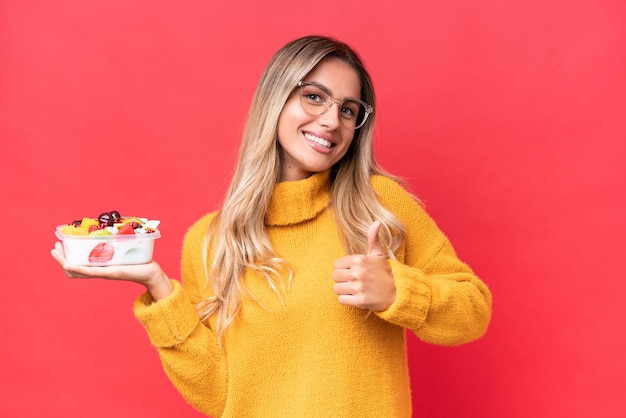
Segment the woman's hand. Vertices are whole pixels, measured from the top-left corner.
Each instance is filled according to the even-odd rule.
[[[110,280],[117,280],[135,282],[144,285],[155,301],[168,296],[172,290],[172,286],[168,277],[156,262],[152,261],[146,264],[132,265],[108,266],[85,266],[70,264],[67,263],[62,244],[57,242],[51,252],[52,256],[63,269],[68,277],[73,278],[100,278]]]
[[[333,286],[333,290],[338,296],[338,300],[341,304],[379,311],[386,310],[395,301],[396,289],[391,269],[381,245],[378,236],[381,221],[375,221],[370,227],[368,234],[368,241],[369,245],[368,254],[359,254],[340,257],[334,264],[335,269],[331,278],[337,283]]]

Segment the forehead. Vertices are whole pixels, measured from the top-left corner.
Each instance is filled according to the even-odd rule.
[[[335,97],[354,97],[360,99],[361,87],[361,82],[357,71],[348,63],[340,59],[335,58],[331,58],[321,61],[303,80],[307,82],[315,82],[321,84],[331,91]]]

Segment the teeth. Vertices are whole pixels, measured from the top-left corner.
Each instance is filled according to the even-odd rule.
[[[307,133],[303,134],[307,140],[314,142],[325,147],[329,148],[333,145],[332,144],[331,142]]]

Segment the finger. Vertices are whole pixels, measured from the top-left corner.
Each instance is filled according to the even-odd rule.
[[[351,268],[352,264],[352,260],[353,256],[344,256],[337,259],[334,264],[334,268],[337,269],[347,269]]]
[[[52,256],[57,262],[60,266],[62,266],[66,264],[66,260],[64,255],[64,251],[61,243],[57,242],[56,244],[55,242],[55,248],[51,250],[51,254]]]
[[[132,280],[133,276],[132,271],[134,265],[122,266],[113,265],[109,266],[94,266],[72,265],[67,265],[64,267],[74,273],[79,274],[85,277],[94,278],[100,278],[110,280]]]
[[[56,242],[54,247],[58,254],[59,253],[64,259],[64,248],[62,243],[60,242]]]
[[[384,251],[381,242],[380,244],[379,231],[381,226],[381,222],[377,220],[377,221],[373,222],[370,227],[368,233],[368,255],[373,255],[382,257],[386,256]]]
[[[362,298],[359,297],[351,294],[342,294],[337,297],[338,302],[343,305],[349,306],[353,306],[361,308],[364,308]]]
[[[339,270],[334,270],[331,275],[332,280],[336,282],[336,283],[340,283],[349,281],[351,278],[349,271],[350,270],[344,269],[337,269]]]
[[[349,295],[353,294],[353,290],[350,285],[351,284],[347,283],[343,282],[344,283],[336,283],[333,287],[333,292],[337,295]]]
[[[64,249],[62,243],[56,241],[55,248],[51,250],[51,255],[56,261],[63,269],[66,275],[71,278],[78,278],[76,277],[84,278],[89,276],[83,275],[80,271],[76,271],[76,267],[68,263],[65,257]],[[77,267],[80,268],[80,266]]]

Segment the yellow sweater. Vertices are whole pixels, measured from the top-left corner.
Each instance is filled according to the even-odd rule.
[[[302,181],[279,183],[275,188],[266,221],[272,243],[277,254],[289,262],[294,272],[292,284],[282,306],[275,293],[261,280],[247,273],[246,284],[263,305],[244,299],[241,312],[227,332],[221,349],[216,340],[214,319],[202,324],[195,313],[195,303],[210,294],[203,286],[205,280],[201,252],[203,236],[214,213],[203,217],[189,229],[184,241],[182,260],[182,286],[173,279],[174,293],[155,304],[147,293],[135,302],[135,315],[144,324],[152,343],[157,348],[166,373],[183,396],[198,410],[215,417],[411,417],[411,401],[404,329],[410,329],[423,341],[451,346],[479,338],[486,330],[491,314],[491,296],[488,289],[456,255],[449,242],[426,213],[399,184],[377,175],[371,180],[383,205],[396,214],[406,227],[409,239],[390,262],[397,289],[396,301],[385,311],[368,315],[364,310],[338,304],[331,277],[334,261],[344,254],[329,208],[329,173],[325,171]]]

